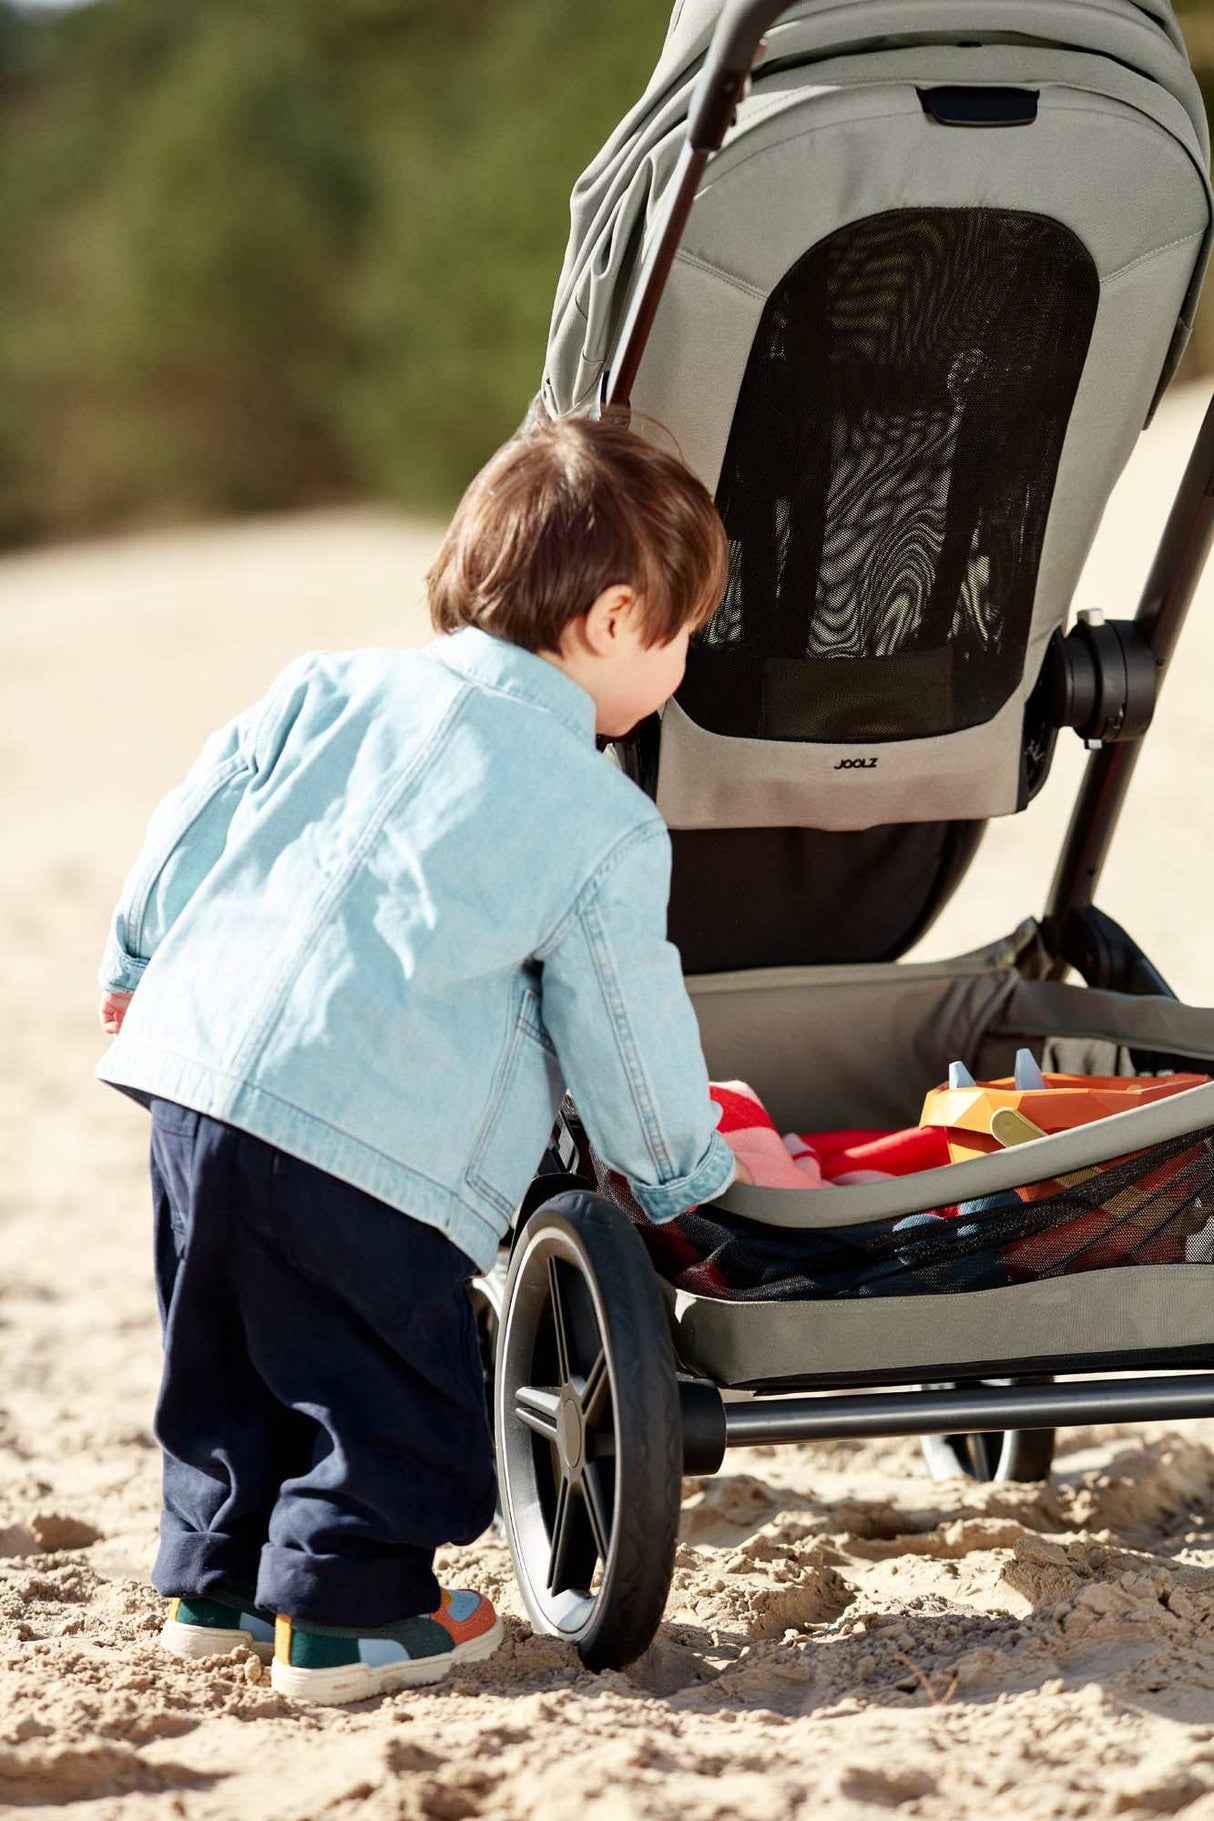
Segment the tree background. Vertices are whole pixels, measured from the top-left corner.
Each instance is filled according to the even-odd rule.
[[[520,417],[538,382],[573,180],[644,85],[665,31],[665,0],[103,0],[75,9],[28,8],[0,0],[0,543],[8,546],[126,527],[369,497],[442,510]],[[1214,62],[1214,3],[1186,13],[1196,60]],[[1214,368],[1214,307],[1190,355],[1190,372]]]

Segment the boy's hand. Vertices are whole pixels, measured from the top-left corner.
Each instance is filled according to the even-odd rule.
[[[102,995],[99,1011],[99,1017],[102,1028],[108,1035],[115,1036],[119,1033],[128,1007],[133,996],[131,992],[109,991]]]
[[[738,1153],[736,1140],[738,1135],[732,1132],[725,1132],[720,1134],[734,1153],[735,1171],[734,1182],[748,1186],[755,1186],[755,1178],[751,1168]]]

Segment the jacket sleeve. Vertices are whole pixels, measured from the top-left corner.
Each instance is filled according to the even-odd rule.
[[[645,1214],[659,1223],[722,1192],[735,1177],[734,1155],[719,1134],[695,1016],[683,983],[678,952],[665,938],[671,860],[669,837],[663,823],[653,820],[626,836],[591,880],[554,938],[541,953],[543,1018],[592,1145],[608,1163],[627,1177]]]
[[[134,992],[154,951],[223,853],[233,816],[259,770],[268,763],[277,733],[310,659],[302,659],[282,674],[265,698],[213,734],[181,784],[166,797],[152,814],[141,850],[126,879],[110,927],[99,972],[102,990]]]

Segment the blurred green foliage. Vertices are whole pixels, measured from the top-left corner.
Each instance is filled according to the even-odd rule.
[[[516,425],[537,385],[574,178],[643,86],[665,31],[663,0],[611,0],[609,7],[537,0],[106,0],[66,13],[23,12],[0,1],[0,542],[18,542],[120,525],[378,495],[423,508],[447,506],[489,451]]]
[[[0,2],[0,544],[128,525],[372,496],[443,509],[520,417],[538,382],[573,180],[644,85],[665,31],[664,0],[102,0],[71,10],[27,10]],[[1188,370],[1214,368],[1214,310],[1205,307]],[[1189,0],[1195,46],[1214,35],[1214,0]]]

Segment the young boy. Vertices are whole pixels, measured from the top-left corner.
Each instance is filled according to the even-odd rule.
[[[165,1352],[155,1429],[164,1454],[164,1507],[153,1584],[171,1600],[162,1642],[187,1657],[276,1639],[272,1683],[287,1696],[339,1702],[439,1676],[459,1661],[492,1653],[502,1628],[487,1598],[437,1586],[434,1547],[472,1541],[492,1518],[494,1481],[468,1275],[490,1264],[539,1160],[567,1083],[594,1143],[657,1221],[722,1192],[736,1169],[716,1126],[696,1024],[665,929],[670,840],[652,802],[596,751],[594,735],[621,736],[677,688],[691,631],[713,608],[725,583],[725,536],[708,493],[680,464],[612,419],[541,422],[503,448],[466,493],[428,579],[436,641],[423,649],[311,654],[289,666],[262,702],[213,737],[181,787],[158,808],[114,918],[102,970],[102,1025],[117,1037],[98,1074],[151,1106],[156,1273]]]

